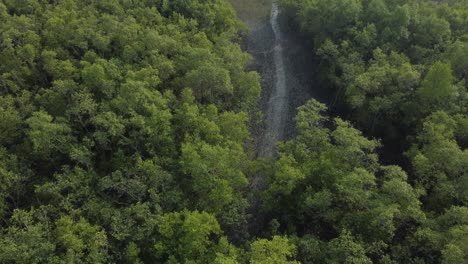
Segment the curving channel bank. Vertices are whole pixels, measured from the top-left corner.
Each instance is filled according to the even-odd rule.
[[[312,97],[321,101],[325,101],[320,94],[320,86],[316,77],[318,73],[313,57],[304,46],[304,42],[288,30],[288,22],[282,17],[277,2],[270,0],[230,0],[237,12],[240,19],[246,23],[250,31],[243,44],[243,49],[250,53],[254,59],[251,68],[261,74],[262,96],[260,103],[261,110],[264,114],[263,127],[254,133],[257,139],[256,147],[258,156],[264,158],[270,158],[276,156],[276,145],[278,141],[286,140],[294,136],[295,132],[294,116],[296,115],[296,108],[304,104]]]
[[[276,143],[284,139],[284,134],[286,127],[286,118],[287,120],[289,110],[288,106],[288,87],[286,83],[286,74],[283,53],[283,48],[282,43],[283,39],[279,22],[279,11],[277,3],[272,3],[271,16],[270,21],[274,35],[274,46],[272,51],[274,63],[274,72],[272,90],[268,99],[265,114],[265,130],[259,148],[259,156],[268,158],[274,156]]]

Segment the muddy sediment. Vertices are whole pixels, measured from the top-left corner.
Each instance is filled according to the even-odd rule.
[[[251,29],[242,44],[242,48],[253,56],[253,61],[249,68],[258,72],[261,77],[262,93],[259,106],[264,114],[262,127],[255,133],[257,154],[259,157],[266,158],[274,157],[276,153],[275,147],[277,142],[291,139],[295,134],[295,125],[294,118],[298,107],[304,104],[312,97],[321,101],[328,101],[320,94],[320,85],[317,79],[316,62],[305,43],[291,31],[286,18],[281,15],[275,2],[271,0],[229,0],[236,10],[239,17]]]

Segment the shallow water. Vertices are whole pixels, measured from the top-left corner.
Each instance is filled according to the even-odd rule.
[[[254,70],[260,73],[262,89],[262,94],[259,106],[264,114],[263,126],[253,131],[256,141],[257,156],[265,158],[270,158],[276,156],[276,146],[278,142],[290,139],[296,134],[294,118],[297,113],[296,109],[307,102],[312,96],[320,101],[325,102],[322,98],[323,90],[317,78],[318,74],[316,62],[307,45],[290,30],[287,19],[282,16],[277,4],[271,0],[229,0],[236,10],[239,18],[245,22],[249,28],[250,32],[242,45],[243,49],[252,55],[254,59],[248,70]]]
[[[277,3],[273,3],[271,11],[271,17],[270,22],[274,35],[274,44],[273,53],[275,74],[273,77],[273,88],[267,104],[267,109],[265,113],[265,132],[259,150],[259,156],[267,158],[275,156],[275,147],[277,142],[283,140],[289,108],[288,101],[288,87],[286,83],[286,74],[283,53],[283,47],[282,45],[283,37],[279,23],[279,11]]]

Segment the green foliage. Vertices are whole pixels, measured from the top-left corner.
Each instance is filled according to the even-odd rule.
[[[383,166],[379,164],[376,151],[380,145],[377,141],[367,139],[348,123],[340,119],[331,120],[322,114],[327,109],[324,105],[312,100],[299,109],[297,120],[298,137],[282,145],[280,149],[280,158],[276,163],[275,173],[269,178],[264,200],[264,209],[273,217],[280,220],[280,225],[286,230],[300,230],[298,236],[319,235],[318,240],[308,238],[300,239],[300,256],[303,260],[314,259],[319,262],[334,263],[371,263],[371,259],[379,260],[390,253],[389,248],[398,242],[393,239],[410,226],[414,228],[425,222],[426,217],[421,209],[418,192],[407,181],[407,174],[398,166]]]
[[[65,253],[64,257],[67,261],[75,263],[80,263],[79,259],[83,259],[83,263],[105,263],[107,256],[106,248],[107,244],[107,239],[105,233],[98,227],[92,226],[83,219],[75,223],[68,217],[62,217],[56,221],[55,226],[56,224],[55,230],[57,242],[60,247]]]
[[[230,245],[227,243],[226,238],[221,235],[222,231],[214,216],[207,213],[201,213],[197,211],[193,212],[185,211],[181,213],[172,213],[164,215],[160,218],[158,226],[158,232],[160,236],[154,247],[157,255],[162,259],[166,259],[170,263],[212,263],[216,260],[222,263],[226,263],[230,259],[234,261],[233,256],[224,255],[225,252],[229,252]]]
[[[10,106],[4,108],[0,106],[0,145],[7,145],[15,142],[15,141],[19,135],[19,131],[22,121],[20,116],[17,110]]]
[[[11,219],[10,227],[6,231],[0,242],[2,246],[0,250],[0,261],[4,263],[41,263],[45,262],[54,263],[106,263],[108,259],[107,251],[108,241],[105,233],[100,227],[91,225],[85,220],[74,221],[69,217],[65,216],[60,218],[54,223],[44,215],[45,211],[41,209],[28,212],[20,210],[15,210]]]
[[[197,197],[196,202],[198,209],[216,213],[220,213],[225,206],[233,201],[236,190],[246,186],[248,182],[242,171],[243,164],[245,163],[246,159],[240,146],[236,145],[228,146],[224,148],[220,146],[211,146],[201,141],[182,145],[181,168],[184,173],[191,177],[190,187],[195,193]]]
[[[276,172],[271,175],[265,196],[266,211],[281,221],[284,230],[299,236],[299,256],[304,262],[333,263],[355,262],[360,263],[455,263],[468,261],[459,242],[451,244],[444,239],[459,241],[461,236],[467,234],[464,227],[442,228],[438,225],[439,218],[452,207],[465,208],[467,193],[466,117],[468,100],[466,95],[467,27],[467,1],[405,1],[383,0],[332,1],[310,0],[297,1],[281,0],[282,9],[309,43],[318,60],[324,87],[336,93],[337,109],[353,121],[331,120],[322,116],[324,109],[312,101],[300,108],[297,118],[298,136],[280,147],[280,159],[276,163]],[[407,170],[408,176],[400,167],[379,165],[376,149],[380,145],[362,137],[360,132],[350,127],[350,122],[363,130],[366,135],[382,138],[385,164],[398,163]],[[340,248],[338,241],[343,241],[347,249],[355,249],[356,257],[346,251],[330,253],[328,246],[334,241],[333,248]],[[281,213],[273,212],[275,201],[279,201]]]
[[[73,140],[70,127],[62,120],[55,122],[53,122],[53,117],[49,115],[45,112],[41,111],[42,112],[35,112],[31,117],[26,120],[27,125],[29,125],[30,129],[27,133],[28,137],[32,144],[32,149],[37,156],[45,160],[53,159],[51,157],[60,154],[66,154]]]
[[[3,230],[0,242],[1,246],[0,253],[0,261],[6,263],[39,263],[49,261],[54,261],[53,254],[56,249],[56,245],[47,238],[50,236],[49,226],[43,223],[34,223],[33,213],[23,211],[16,209],[11,219],[11,224],[7,230]]]
[[[294,257],[296,251],[296,247],[290,243],[286,237],[275,236],[271,239],[273,240],[259,239],[255,241],[251,244],[251,250],[250,263],[255,264],[259,264],[274,263],[274,264],[299,263],[296,261],[288,260]]]
[[[458,112],[466,111],[466,89],[463,80],[466,76],[463,65],[466,60],[464,30],[467,26],[466,21],[466,3],[450,4],[440,4],[424,1],[412,1],[408,2],[384,0],[362,1],[322,1],[318,0],[306,1],[294,1],[282,0],[282,7],[296,24],[299,29],[313,44],[313,49],[321,62],[321,73],[329,87],[337,91],[341,103],[353,111],[353,119],[357,121],[360,127],[371,132],[389,142],[403,142],[405,136],[400,135],[421,124],[421,120],[432,112],[439,110]],[[336,20],[347,24],[338,27]],[[461,80],[460,86],[456,85]]]
[[[250,138],[248,124],[260,93],[259,75],[245,70],[251,56],[241,50],[237,40],[243,27],[236,17],[232,7],[223,0],[157,1],[4,1],[0,3],[0,181],[0,263],[141,263],[187,261],[202,263],[237,263],[237,251],[221,233],[246,238],[246,209],[248,205],[243,191],[247,185],[246,169],[249,162],[246,145]],[[168,228],[180,230],[183,250],[178,252],[178,242],[167,232]],[[160,251],[154,250],[157,243],[175,245]],[[184,234],[199,225],[204,225],[202,230]],[[188,213],[198,209],[213,213]],[[220,236],[212,243],[212,235]]]
[[[466,149],[462,149],[457,143],[455,139],[455,131],[457,127],[456,121],[444,112],[435,112],[425,120],[423,129],[418,137],[418,143],[424,147],[418,148],[416,144],[408,153],[413,164],[414,172],[418,182],[427,190],[426,199],[426,205],[428,209],[440,212],[452,205],[456,204],[467,205],[467,187],[468,177],[466,169],[468,158],[468,153]]]
[[[328,263],[341,263],[364,264],[369,264],[373,262],[369,258],[365,256],[365,250],[360,244],[355,242],[352,237],[350,233],[346,232],[339,237],[330,241],[328,246],[330,251],[330,259],[328,259]]]
[[[426,108],[433,109],[437,109],[446,110],[444,106],[450,105],[457,96],[457,92],[453,84],[453,78],[451,69],[450,65],[437,62],[430,68],[428,73],[422,82],[421,88],[419,90],[419,94],[421,99],[421,103],[429,106]]]
[[[468,152],[468,93],[466,88],[468,44],[468,1],[332,0],[280,0],[282,10],[310,43],[319,65],[324,89],[335,91],[339,109],[349,110],[348,120],[328,117],[326,106],[313,99],[297,110],[295,137],[278,145],[278,160],[254,160],[250,133],[260,93],[259,73],[245,70],[252,57],[240,49],[239,38],[246,28],[236,18],[234,10],[225,0],[59,1],[3,0],[0,6],[0,263],[394,263],[466,263],[468,258]]]

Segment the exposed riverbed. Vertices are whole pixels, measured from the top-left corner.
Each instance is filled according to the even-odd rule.
[[[271,11],[271,17],[270,22],[274,34],[272,54],[273,52],[273,61],[274,73],[272,77],[273,81],[269,98],[268,98],[265,111],[265,128],[259,149],[259,156],[264,157],[272,157],[275,153],[275,146],[278,141],[283,140],[286,128],[286,122],[289,110],[288,107],[288,88],[286,81],[286,74],[283,53],[283,47],[282,43],[283,39],[281,29],[279,25],[279,11],[277,3],[273,3]]]
[[[261,74],[262,93],[260,107],[264,115],[262,128],[257,131],[256,140],[257,144],[256,149],[259,157],[268,158],[276,156],[276,143],[292,138],[295,134],[294,116],[298,107],[306,103],[312,97],[322,101],[326,101],[321,98],[320,87],[316,77],[318,74],[314,59],[305,47],[302,41],[289,31],[288,22],[282,17],[277,4],[271,0],[230,0],[237,12],[240,19],[246,23],[250,31],[243,44],[243,49],[251,54],[254,60],[250,66],[251,70],[255,70]]]

